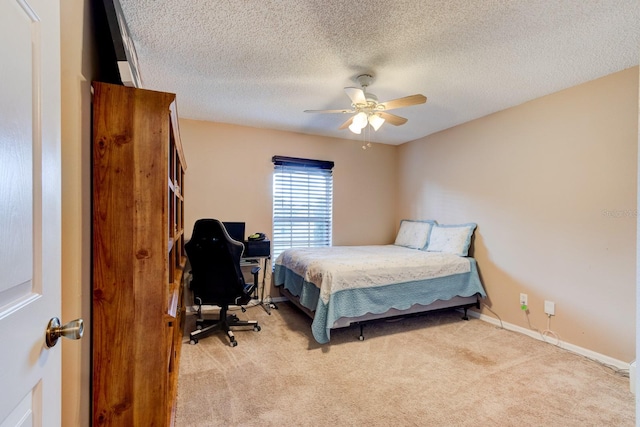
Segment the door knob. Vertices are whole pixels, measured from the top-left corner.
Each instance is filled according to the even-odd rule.
[[[46,345],[50,348],[56,345],[58,338],[63,337],[76,340],[82,338],[83,334],[83,319],[77,319],[69,322],[62,326],[60,326],[60,321],[57,317],[53,317],[49,323],[46,332]]]

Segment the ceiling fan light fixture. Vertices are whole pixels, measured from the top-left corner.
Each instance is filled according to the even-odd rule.
[[[362,128],[356,125],[355,121],[353,121],[348,127],[350,131],[354,133],[355,134],[361,134],[361,130]]]
[[[369,123],[373,128],[376,131],[380,128],[385,121],[385,119],[376,114],[373,114],[369,115],[368,120]]]
[[[423,94],[416,94],[390,100],[383,102],[379,102],[377,96],[366,91],[368,87],[373,81],[373,74],[361,74],[356,77],[356,81],[360,84],[361,88],[349,87],[344,88],[345,93],[351,101],[351,109],[311,110],[305,110],[305,112],[312,113],[347,113],[355,115],[341,124],[338,129],[342,130],[347,128],[353,133],[359,135],[369,124],[376,132],[385,123],[395,126],[399,126],[406,123],[408,119],[387,112],[390,110],[407,107],[425,103],[427,99]],[[367,130],[366,135],[371,135]]]
[[[359,127],[360,129],[364,128],[367,124],[367,114],[363,112],[359,112],[354,116],[353,120],[352,125]]]

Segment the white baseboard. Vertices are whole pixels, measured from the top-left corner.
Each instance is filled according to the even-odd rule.
[[[501,326],[505,329],[521,333],[543,342],[551,344],[596,361],[605,365],[611,366],[619,370],[630,371],[630,363],[624,362],[596,352],[562,341],[557,342],[559,343],[545,341],[539,332],[502,321],[490,316],[472,310],[468,310],[468,315],[479,319],[497,326]]]

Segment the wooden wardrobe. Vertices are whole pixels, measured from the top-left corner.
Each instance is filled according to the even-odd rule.
[[[175,95],[117,85],[95,82],[93,86],[93,128],[92,283],[92,419],[94,426],[167,426],[173,423],[184,314],[182,299],[182,280],[186,257],[184,249],[184,189],[183,185],[186,166],[179,133]]]

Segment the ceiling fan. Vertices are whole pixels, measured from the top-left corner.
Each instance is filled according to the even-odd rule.
[[[350,87],[344,88],[345,92],[352,102],[350,109],[316,110],[306,110],[303,112],[312,113],[332,113],[355,114],[342,124],[339,129],[349,128],[353,133],[358,134],[369,124],[376,132],[385,121],[396,126],[405,124],[408,119],[386,112],[389,110],[421,104],[426,102],[427,98],[421,94],[417,94],[380,103],[375,95],[366,91],[367,87],[372,83],[373,77],[370,73],[357,76],[356,80],[362,88]]]

